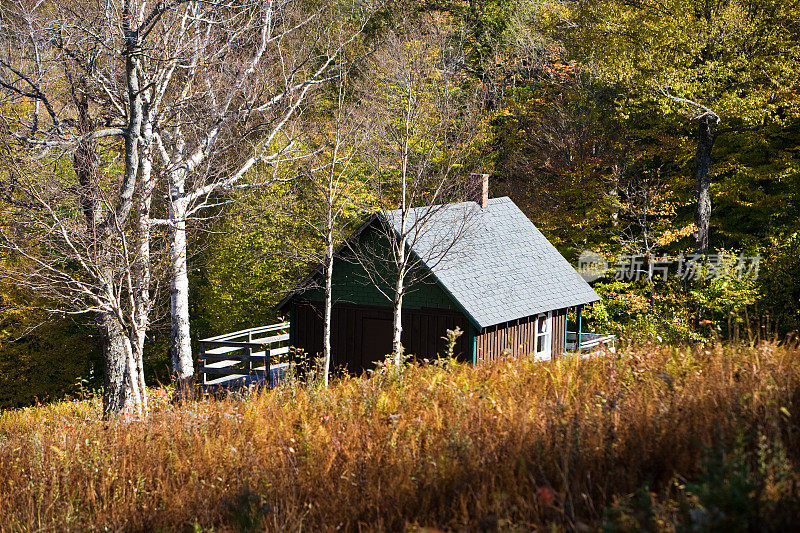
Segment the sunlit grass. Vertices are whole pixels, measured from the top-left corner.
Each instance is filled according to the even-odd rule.
[[[624,511],[639,492],[652,493],[652,512],[663,530],[680,517],[680,506],[697,500],[685,484],[699,475],[707,450],[768,442],[771,450],[781,450],[781,467],[793,474],[800,454],[796,417],[800,415],[800,350],[766,343],[756,348],[729,346],[697,352],[666,347],[643,348],[608,357],[541,364],[529,359],[508,359],[477,368],[455,363],[385,369],[368,378],[342,378],[326,389],[295,384],[241,398],[205,399],[175,407],[164,390],[153,391],[153,410],[148,420],[100,421],[100,403],[95,399],[59,403],[0,413],[0,529],[259,529],[400,529],[417,527],[529,529],[549,523],[563,529],[600,526],[610,516],[620,524],[638,524],[635,514]],[[765,475],[764,493],[778,499],[796,495],[796,487]]]

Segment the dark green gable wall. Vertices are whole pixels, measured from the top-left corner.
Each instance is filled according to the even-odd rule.
[[[369,277],[365,275],[364,269],[359,265],[337,260],[334,265],[333,290],[333,299],[335,303],[341,303],[370,306],[391,307],[391,301],[371,283]],[[428,276],[413,283],[404,297],[403,308],[408,309],[436,308],[440,309],[457,310],[451,299],[441,288],[432,277]],[[324,290],[320,288],[314,288],[296,296],[296,300],[301,301],[324,302]],[[391,295],[393,291],[390,287],[385,287],[384,293]]]
[[[343,253],[343,259],[335,260],[333,283],[333,299],[335,303],[387,307],[391,307],[391,301],[384,294],[393,295],[392,283],[396,278],[392,269],[386,238],[377,232],[367,230],[361,237],[359,250],[365,258],[362,262],[356,261],[351,252]],[[431,275],[415,272],[411,277],[411,282],[404,297],[403,309],[411,309],[434,308],[438,309],[459,310],[457,306]],[[320,302],[324,301],[324,288],[318,287],[296,295],[295,299],[301,301]],[[375,273],[371,277],[366,273],[365,266]],[[374,282],[380,283],[383,293],[376,287]],[[317,283],[322,285],[323,281],[320,275]]]
[[[353,252],[348,250],[342,253],[342,258],[335,261],[333,280],[333,304],[345,304],[363,306],[391,308],[392,302],[386,295],[392,296],[393,292],[392,284],[396,278],[393,269],[386,237],[376,230],[369,229],[360,235],[358,250],[364,258],[361,262],[355,260]],[[463,313],[458,306],[429,272],[414,272],[411,276],[403,302],[403,310],[440,309]],[[305,302],[313,302],[320,303],[324,301],[324,288],[316,287],[295,295],[293,299],[294,303]],[[474,345],[475,331],[470,327],[465,333],[471,353],[469,357],[474,360]],[[324,282],[320,274],[315,281],[319,286]],[[373,276],[367,275],[366,267],[372,272]],[[383,292],[376,287],[375,283],[380,284]]]

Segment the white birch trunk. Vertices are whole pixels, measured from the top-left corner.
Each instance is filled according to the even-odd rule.
[[[125,133],[125,176],[120,194],[120,201],[115,214],[109,221],[119,224],[126,218],[133,204],[133,198],[141,163],[139,145],[141,138],[144,115],[143,100],[139,77],[141,46],[137,32],[132,29],[133,18],[130,11],[129,3],[125,2],[123,12],[123,29],[125,37],[126,69],[125,73],[129,112],[127,129]],[[115,352],[106,367],[116,372],[123,370],[123,381],[120,387],[126,397],[116,406],[123,409],[110,411],[114,414],[133,413],[142,414],[144,410],[143,397],[146,393],[142,365],[136,361],[140,357],[136,337],[137,310],[132,310],[133,322],[130,329],[126,331],[120,308],[116,307],[114,314],[108,317],[110,328],[117,331],[121,338],[116,340]],[[110,280],[114,278],[109,274],[106,284],[107,300],[113,306],[118,304]],[[105,231],[110,231],[114,224],[109,223]]]
[[[110,388],[104,396],[104,416],[143,413],[143,404],[144,378],[142,365],[137,364],[134,346],[129,335],[134,332],[125,329],[113,286],[114,272],[109,270],[102,274],[106,300],[113,308],[104,317],[104,329],[107,335],[107,343],[105,367],[106,374],[105,385]],[[127,129],[125,133],[124,161],[125,165],[124,178],[116,213],[110,216],[101,231],[104,246],[111,246],[109,237],[116,224],[121,224],[128,214],[132,206],[135,187],[140,168],[140,157],[139,146],[143,118],[143,104],[139,81],[138,70],[141,50],[138,38],[129,28],[130,20],[124,21],[126,44],[126,80],[129,112]]]
[[[406,130],[403,145],[401,169],[401,196],[400,213],[401,219],[399,240],[395,242],[395,254],[397,270],[397,276],[394,293],[393,304],[393,331],[392,348],[395,362],[398,366],[402,360],[403,347],[402,342],[402,305],[405,286],[405,280],[407,256],[406,252],[408,213],[407,186],[408,144],[410,133],[408,118],[410,111],[406,119]]]
[[[405,181],[404,179],[403,190],[403,198],[401,210],[401,220],[400,237],[395,251],[397,260],[397,277],[394,291],[393,306],[393,331],[392,348],[395,362],[398,366],[402,360],[403,349],[402,342],[402,310],[403,298],[405,290],[405,278],[407,265],[406,238],[407,218],[405,196]]]
[[[332,312],[332,281],[334,257],[333,256],[334,251],[332,231],[329,228],[326,239],[325,278],[325,293],[324,330],[323,334],[324,340],[323,349],[324,365],[323,374],[324,386],[327,387],[329,383],[329,378],[331,358],[331,334]]]
[[[402,308],[404,289],[404,269],[401,268],[396,280],[395,293],[393,303],[393,335],[392,346],[395,364],[399,365],[402,360],[403,347],[401,338],[402,334]],[[404,249],[401,255],[405,255]]]
[[[401,220],[399,238],[395,243],[395,255],[397,270],[397,276],[394,293],[393,304],[393,332],[392,347],[395,364],[399,365],[402,360],[403,349],[402,342],[402,306],[405,287],[405,279],[407,264],[406,246],[409,204],[408,197],[408,177],[409,143],[411,136],[411,121],[414,100],[413,95],[413,87],[409,87],[406,104],[405,129],[403,139],[401,157],[401,172],[400,176],[401,182],[400,211]]]
[[[171,312],[171,332],[172,364],[176,390],[176,397],[183,398],[190,394],[193,390],[194,371],[190,337],[189,306],[189,285],[187,259],[186,218],[187,206],[183,193],[182,177],[171,183],[170,236],[170,251],[169,255],[172,275],[170,290]]]
[[[106,419],[126,413],[133,413],[136,408],[127,377],[127,358],[125,352],[125,335],[114,316],[104,313],[101,317],[101,326],[103,341],[104,378],[103,401],[103,415]]]
[[[130,391],[131,402],[133,407],[133,412],[141,416],[144,411],[142,397],[142,391],[140,387],[140,373],[136,364],[133,346],[128,336],[123,336],[123,344],[126,361],[126,384]]]
[[[139,384],[142,395],[142,406],[145,413],[149,412],[149,407],[143,365],[144,348],[151,307],[150,285],[151,281],[150,250],[151,227],[150,212],[153,192],[155,184],[152,178],[153,139],[152,120],[148,109],[145,114],[142,132],[140,176],[140,192],[137,204],[137,268],[134,268],[134,298],[133,321],[134,329],[133,352]]]

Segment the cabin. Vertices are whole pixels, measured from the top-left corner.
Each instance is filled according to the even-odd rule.
[[[533,354],[539,360],[552,360],[571,348],[581,350],[581,308],[600,299],[592,288],[508,197],[488,199],[488,174],[470,175],[471,185],[467,201],[439,206],[424,206],[410,210],[405,218],[400,211],[379,212],[366,221],[335,254],[332,284],[332,367],[358,373],[373,366],[391,353],[392,326],[391,283],[393,277],[390,241],[405,233],[408,252],[415,262],[402,307],[402,341],[406,352],[420,358],[434,358],[446,353],[445,338],[447,330],[462,329],[453,353],[473,365],[493,360],[505,354]],[[322,353],[324,296],[322,271],[320,267],[280,301],[277,309],[289,318],[289,345],[313,355]],[[577,332],[568,335],[567,320],[572,309]]]

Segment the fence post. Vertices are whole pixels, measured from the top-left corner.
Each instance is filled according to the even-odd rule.
[[[265,368],[267,375],[268,388],[272,389],[273,385],[273,378],[271,370],[271,350],[265,343],[264,347],[265,357]]]
[[[207,382],[207,373],[203,370],[206,365],[205,352],[205,343],[201,341],[199,342],[200,349],[200,358],[201,364],[202,382],[204,386]]]
[[[252,377],[253,370],[252,357],[253,353],[252,346],[248,346],[247,350],[248,358],[248,363],[247,367],[249,371],[248,374]],[[252,329],[248,331],[247,338],[247,343],[252,343]]]

